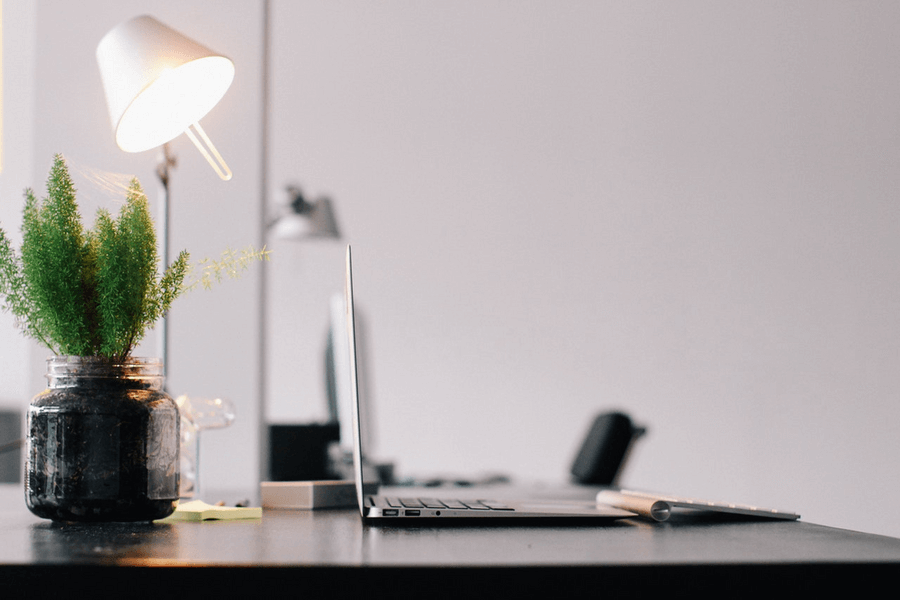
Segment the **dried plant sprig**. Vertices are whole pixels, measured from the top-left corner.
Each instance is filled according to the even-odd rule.
[[[228,248],[222,253],[220,261],[207,258],[201,259],[197,264],[200,270],[199,275],[186,286],[186,291],[194,289],[199,285],[206,289],[211,289],[214,283],[220,283],[224,278],[239,279],[243,272],[247,270],[252,263],[259,261],[269,261],[270,251],[263,247],[261,251],[249,246],[238,251]]]

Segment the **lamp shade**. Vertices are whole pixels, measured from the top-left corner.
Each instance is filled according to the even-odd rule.
[[[232,83],[235,71],[231,60],[190,39],[146,14],[121,23],[107,33],[100,42],[96,52],[116,142],[121,149],[128,152],[139,152],[159,146],[175,138],[208,113],[224,95]]]
[[[274,225],[274,235],[280,239],[290,239],[319,238],[340,239],[340,234],[330,198],[322,198],[308,205],[308,210],[301,212],[291,212],[278,219]]]

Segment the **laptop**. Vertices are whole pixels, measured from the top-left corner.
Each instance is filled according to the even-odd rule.
[[[357,363],[356,321],[354,306],[351,249],[348,245],[346,256],[346,272],[345,297],[350,366],[350,388],[354,475],[357,498],[361,516],[365,521],[390,520],[420,520],[489,518],[493,519],[540,518],[590,519],[600,522],[635,516],[635,513],[589,502],[510,500],[497,501],[486,498],[475,500],[415,495],[388,496],[370,492],[377,489],[374,473],[365,464],[363,452],[363,433],[360,423],[365,421],[366,409],[365,398],[360,397]]]

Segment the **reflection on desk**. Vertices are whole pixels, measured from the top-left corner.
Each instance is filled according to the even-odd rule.
[[[278,591],[281,585],[338,585],[332,596],[362,594],[380,584],[391,590],[405,581],[409,592],[427,589],[464,593],[466,598],[502,592],[507,596],[522,591],[582,593],[671,589],[675,585],[714,589],[804,589],[830,586],[835,581],[894,577],[900,566],[900,540],[804,523],[746,519],[726,520],[684,516],[662,524],[631,518],[603,525],[535,524],[430,524],[426,526],[364,526],[355,510],[296,511],[266,510],[259,521],[188,522],[145,524],[88,524],[56,523],[35,518],[26,510],[20,485],[0,484],[0,578],[5,590],[29,591],[32,584],[95,588],[112,567],[132,567],[127,574],[130,589],[174,593],[173,585],[203,586],[206,591],[234,592],[237,584],[256,586],[257,591]],[[489,582],[474,587],[473,573]],[[203,570],[172,568],[204,566]]]

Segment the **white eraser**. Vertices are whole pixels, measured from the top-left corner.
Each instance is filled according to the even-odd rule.
[[[328,480],[318,481],[274,482],[261,482],[261,501],[263,508],[278,509],[310,509],[348,507],[357,507],[356,487],[354,481]]]

